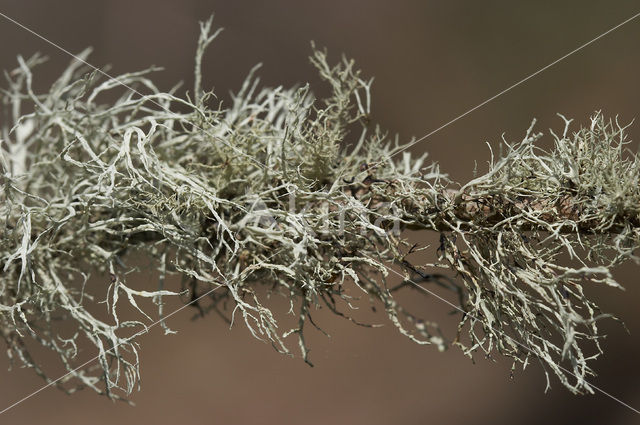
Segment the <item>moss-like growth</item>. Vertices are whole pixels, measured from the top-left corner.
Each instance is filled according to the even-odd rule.
[[[140,382],[136,339],[154,320],[137,304],[142,297],[155,300],[162,318],[163,298],[180,293],[163,287],[167,274],[182,275],[186,289],[206,285],[210,292],[198,303],[202,311],[217,310],[228,300],[230,315],[241,317],[256,337],[270,341],[279,352],[290,353],[285,338],[295,334],[304,360],[310,362],[303,334],[312,308],[321,305],[348,318],[351,305],[344,288],[352,284],[385,310],[391,322],[411,340],[443,349],[456,344],[467,353],[496,351],[524,365],[535,358],[573,392],[592,391],[586,379],[592,372],[587,362],[601,354],[596,320],[604,316],[582,290],[589,282],[619,287],[610,270],[625,260],[638,261],[640,197],[638,156],[625,151],[624,128],[596,113],[589,126],[570,134],[568,120],[552,151],[544,152],[535,142],[541,136],[530,129],[521,143],[505,144],[505,155],[491,160],[488,172],[463,185],[450,181],[435,164],[425,165],[425,156],[415,158],[369,122],[370,85],[347,59],[331,67],[324,51],[314,50],[312,61],[332,90],[329,97],[319,102],[307,88],[260,88],[252,71],[229,108],[212,105],[213,95],[201,89],[200,59],[210,40],[211,21],[203,24],[196,59],[196,84],[192,98],[158,90],[145,70],[105,81],[74,60],[47,92],[37,95],[32,89],[32,69],[42,58],[19,59],[19,67],[7,74],[9,85],[2,93],[3,118],[0,151],[0,330],[11,355],[46,376],[25,348],[34,341],[55,352],[70,373],[56,384],[69,391],[85,386],[118,398],[117,388],[129,393]],[[398,291],[432,281],[452,291],[460,302],[458,335],[445,336],[434,322],[422,320],[402,307],[393,297]],[[125,280],[132,252],[145,254],[160,273],[159,288],[133,289]],[[439,232],[436,264],[415,264],[411,259],[412,245],[406,240],[405,229]],[[276,315],[264,305],[265,290],[285,295],[298,317],[298,327],[282,332]],[[98,348],[100,368],[74,368],[80,340],[88,341]],[[128,303],[143,315],[139,321],[119,320],[122,303]],[[97,318],[90,306],[106,301],[109,318]],[[105,287],[84,290],[90,275],[99,276]],[[348,131],[362,128],[353,146],[345,144]],[[452,279],[433,273],[434,268],[454,271]],[[387,281],[396,273],[403,277],[400,286]],[[73,329],[60,327],[60,319],[72,323]],[[99,101],[106,91],[116,100]],[[122,84],[146,94],[122,89]]]

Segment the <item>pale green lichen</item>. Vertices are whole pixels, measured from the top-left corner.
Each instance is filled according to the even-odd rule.
[[[506,152],[490,162],[488,172],[461,186],[453,182],[434,164],[427,165],[369,123],[370,85],[346,58],[330,67],[325,52],[315,49],[311,60],[332,90],[329,98],[318,101],[307,87],[260,89],[254,68],[228,108],[214,104],[212,93],[201,90],[201,57],[210,40],[211,21],[204,23],[197,51],[194,94],[183,97],[157,89],[147,71],[121,75],[106,81],[74,61],[45,94],[32,91],[32,70],[42,58],[19,59],[19,67],[6,75],[9,86],[2,93],[0,225],[0,328],[10,354],[49,380],[41,365],[30,356],[29,345],[35,342],[55,352],[70,373],[56,384],[68,391],[87,386],[116,398],[118,388],[128,393],[140,382],[137,338],[153,322],[152,313],[138,304],[142,298],[154,299],[163,318],[163,297],[179,295],[181,288],[164,289],[167,275],[179,275],[194,301],[197,287],[219,288],[197,303],[201,312],[215,311],[241,317],[255,337],[270,341],[279,352],[290,353],[285,337],[296,334],[304,360],[310,362],[303,331],[313,309],[320,305],[355,322],[347,288],[354,285],[375,304],[382,305],[392,323],[413,341],[445,348],[457,344],[468,354],[496,351],[524,365],[536,359],[574,393],[592,390],[585,379],[593,373],[587,362],[601,354],[597,319],[604,316],[582,290],[590,282],[618,287],[610,269],[628,259],[638,262],[640,198],[638,156],[625,150],[624,128],[596,113],[590,126],[570,135],[569,121],[550,152],[541,149],[531,128],[522,142],[504,145]],[[460,323],[457,334],[448,338],[434,322],[422,320],[396,302],[396,292],[431,282],[452,291],[458,299]],[[414,264],[405,229],[440,232],[436,263]],[[135,289],[125,280],[134,254],[148,258],[159,273],[159,287]],[[281,331],[278,318],[263,302],[272,292],[284,295],[298,318],[295,329]],[[78,346],[88,342],[98,349],[100,366],[75,369]],[[124,303],[141,313],[139,321],[119,318]],[[107,319],[93,312],[102,301],[109,307]],[[85,288],[90,275],[103,284]],[[404,280],[399,286],[391,279],[400,270]],[[431,270],[453,270],[451,279]],[[361,133],[349,144],[349,134]]]

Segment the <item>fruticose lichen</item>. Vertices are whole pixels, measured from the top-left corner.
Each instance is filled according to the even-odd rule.
[[[456,184],[422,156],[416,157],[369,122],[370,85],[346,58],[332,67],[324,51],[314,49],[311,60],[332,91],[327,99],[316,99],[306,85],[296,88],[260,88],[253,69],[228,108],[201,89],[201,57],[212,38],[211,21],[201,24],[193,94],[182,96],[156,89],[148,70],[106,79],[74,60],[46,93],[32,91],[32,70],[43,58],[19,59],[19,67],[7,74],[8,88],[2,91],[2,129],[0,152],[0,329],[10,355],[52,382],[30,352],[34,342],[56,353],[69,374],[55,384],[69,392],[86,386],[115,398],[139,385],[138,336],[166,313],[162,307],[167,298],[189,290],[188,302],[196,299],[195,288],[216,289],[197,302],[201,312],[214,311],[244,322],[256,337],[271,342],[277,351],[290,353],[286,337],[297,338],[304,361],[310,362],[303,332],[313,310],[320,305],[351,320],[352,295],[357,292],[383,308],[391,322],[413,341],[443,349],[455,344],[468,354],[497,352],[525,365],[535,359],[573,392],[591,392],[589,361],[602,354],[597,320],[605,316],[583,290],[593,283],[619,287],[610,270],[626,260],[638,261],[640,197],[638,156],[626,150],[625,128],[596,114],[588,126],[571,133],[568,119],[552,150],[542,150],[532,127],[520,143],[503,143],[503,154],[489,162],[489,170],[466,184]],[[451,292],[458,305],[459,329],[448,337],[434,322],[420,319],[396,302],[396,293],[434,284]],[[432,249],[436,262],[415,264],[406,230],[438,232],[440,243]],[[135,288],[126,280],[132,258],[147,258],[159,275],[159,287]],[[287,298],[298,325],[293,330],[282,330],[277,315],[265,306],[265,298],[275,292]],[[77,368],[79,347],[93,344],[99,355],[98,367]],[[123,320],[118,314],[127,304],[140,312],[140,320]],[[182,276],[183,288],[165,288],[168,275]],[[144,297],[156,302],[157,312],[141,306]],[[105,302],[110,313],[104,318],[94,311]],[[90,275],[100,284],[88,287]]]

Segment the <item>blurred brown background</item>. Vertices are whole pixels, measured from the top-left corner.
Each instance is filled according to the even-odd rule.
[[[374,121],[405,139],[422,136],[512,84],[640,11],[635,1],[492,2],[458,1],[293,1],[132,0],[90,1],[0,0],[0,10],[74,53],[93,45],[90,62],[97,66],[112,65],[112,73],[136,70],[154,64],[166,68],[154,77],[164,89],[183,79],[190,89],[198,22],[215,12],[215,25],[226,28],[205,59],[205,83],[225,99],[229,90],[236,90],[252,65],[263,61],[263,84],[319,83],[307,59],[310,39],[327,48],[334,59],[342,53],[354,58],[367,76],[375,76],[373,95]],[[636,424],[640,417],[604,395],[572,396],[554,380],[551,392],[544,394],[544,375],[536,362],[509,380],[509,362],[492,362],[479,356],[474,364],[455,349],[445,353],[411,343],[388,325],[380,329],[364,329],[319,313],[315,317],[333,337],[311,336],[313,369],[299,360],[279,355],[268,345],[252,339],[241,323],[230,331],[216,315],[191,323],[192,311],[185,311],[169,321],[179,334],[165,337],[159,328],[142,338],[142,390],[131,396],[137,407],[111,402],[88,391],[69,397],[51,387],[0,416],[0,423],[25,424],[127,423],[182,424],[536,424],[541,423]],[[562,128],[556,111],[584,124],[596,109],[627,123],[639,114],[640,17],[420,143],[413,151],[425,151],[457,180],[470,179],[475,161],[483,168],[489,155],[485,140],[496,146],[503,132],[508,140],[520,140],[533,117],[539,118],[538,129]],[[604,343],[606,354],[593,365],[600,375],[591,382],[640,409],[640,327],[638,267],[626,266],[617,275],[627,290],[598,289],[602,308],[623,318],[631,334],[612,322],[603,324],[609,336]],[[51,58],[38,75],[46,81],[70,60],[64,54],[4,19],[0,19],[0,36],[3,41],[0,68],[13,69],[17,53],[27,56],[39,50]],[[0,364],[0,409],[41,387],[42,381],[29,370],[6,371],[4,357]],[[424,314],[432,320],[446,320],[446,310],[437,299],[424,299]],[[640,131],[636,124],[630,135],[637,142]],[[94,355],[85,351],[82,360]]]

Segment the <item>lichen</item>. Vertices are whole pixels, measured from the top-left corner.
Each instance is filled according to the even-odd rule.
[[[227,108],[201,87],[201,58],[212,37],[210,20],[201,25],[192,95],[160,91],[151,80],[152,69],[107,79],[74,60],[46,93],[34,93],[32,70],[43,58],[18,59],[19,67],[7,74],[8,88],[2,91],[0,228],[0,329],[10,354],[52,383],[52,379],[31,355],[30,344],[37,343],[56,353],[69,374],[55,384],[69,392],[86,386],[116,399],[131,392],[140,382],[138,337],[165,315],[164,300],[190,291],[187,302],[196,302],[195,288],[207,288],[206,296],[196,301],[201,312],[217,311],[231,322],[242,319],[254,336],[269,342],[280,352],[291,354],[288,338],[296,337],[304,361],[311,363],[304,333],[314,308],[321,306],[354,322],[351,287],[382,309],[400,332],[419,344],[432,344],[443,350],[455,344],[467,354],[497,352],[524,366],[535,359],[573,393],[589,392],[590,361],[602,354],[597,320],[605,316],[583,290],[592,283],[619,287],[610,270],[627,259],[638,262],[640,200],[638,155],[626,150],[625,128],[597,113],[588,126],[570,134],[569,120],[550,151],[542,150],[532,126],[521,143],[504,143],[504,155],[491,159],[488,171],[463,185],[452,181],[423,155],[418,157],[370,122],[370,81],[363,78],[350,59],[330,65],[325,51],[314,48],[311,60],[332,92],[326,99],[315,99],[308,85],[291,88],[261,88],[254,68]],[[397,302],[397,293],[434,283],[456,295],[459,321],[458,331],[449,336],[433,321],[420,318]],[[438,232],[437,262],[418,264],[412,259],[416,248],[408,239],[407,230]],[[127,281],[127,274],[140,267],[129,263],[142,255],[159,274],[158,287],[137,289]],[[298,322],[292,330],[281,330],[279,317],[266,306],[265,299],[275,293],[285,296]],[[99,365],[77,368],[78,347],[87,342],[97,348]],[[117,314],[125,304],[139,312],[139,320],[124,320]],[[181,276],[183,288],[165,288],[168,275]],[[109,307],[106,319],[93,312],[101,302]],[[143,298],[155,301],[157,313],[144,308]],[[101,284],[87,288],[91,275]]]

